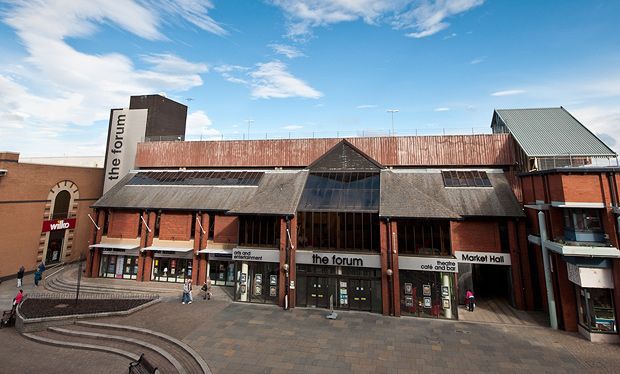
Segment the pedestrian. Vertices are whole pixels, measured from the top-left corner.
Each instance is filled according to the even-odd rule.
[[[23,283],[23,279],[25,270],[24,266],[20,266],[20,267],[17,273],[17,288],[21,288]]]
[[[184,282],[183,287],[183,293],[182,300],[182,304],[186,304],[189,300],[189,297],[190,287],[187,282]]]
[[[189,295],[189,303],[190,305],[193,301],[192,288],[192,283],[191,279],[189,279],[185,282],[187,282],[189,290],[188,297]]]
[[[45,264],[44,262],[41,262],[38,267],[38,271],[39,270],[42,275],[43,273],[46,269]]]
[[[467,289],[466,294],[466,302],[468,310],[468,311],[473,312],[475,307],[475,298],[473,292],[469,289]]]
[[[13,307],[15,308],[22,302],[23,298],[23,291],[21,288],[13,300]]]
[[[40,269],[37,269],[35,273],[34,274],[34,284],[36,288],[39,284],[39,280],[40,282],[42,278],[42,275]]]
[[[207,278],[203,285],[201,289],[204,293],[203,299],[206,300],[210,300],[211,294],[211,281],[209,277],[207,277]]]

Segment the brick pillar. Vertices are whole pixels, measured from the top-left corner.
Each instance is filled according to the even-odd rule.
[[[210,224],[209,215],[205,212],[202,216],[201,222],[205,232],[203,235],[202,242],[198,248],[203,249],[207,248],[208,236],[208,232]]]
[[[85,274],[86,277],[92,277],[92,265],[94,253],[93,254],[94,249],[89,247],[89,250],[86,257]],[[88,245],[96,244],[97,236],[97,230],[94,224],[90,225]],[[98,220],[99,211],[95,210],[93,213],[94,217],[93,219],[96,223]]]
[[[286,226],[286,219],[281,217],[280,222],[280,237],[279,250],[280,254],[279,269],[279,290],[278,301],[280,306],[283,307],[285,306],[286,282],[287,281],[286,274],[284,270],[284,266],[286,263],[286,243],[287,239]],[[289,297],[289,306],[290,304],[290,295]]]
[[[193,251],[192,274],[192,283],[195,285],[201,285],[200,280],[201,275],[200,272],[200,254],[197,253],[200,249],[200,243],[202,235],[202,231],[199,225],[196,222],[193,236],[194,240],[193,241]],[[197,215],[195,219],[200,220],[200,215]],[[191,228],[191,222],[190,225]]]
[[[102,249],[100,248],[94,248],[93,258],[92,263],[92,272],[91,274],[93,278],[99,277],[99,271],[101,259],[101,255]]]
[[[391,235],[392,243],[392,251],[393,289],[393,298],[392,298],[394,305],[393,304],[394,316],[400,317],[400,284],[399,280],[398,249],[398,241],[397,222],[391,220],[390,224],[392,233]]]
[[[143,281],[151,281],[151,275],[153,263],[153,255],[152,251],[146,251],[145,254],[143,267],[144,267],[143,277]]]
[[[388,264],[387,252],[388,238],[388,230],[387,223],[382,220],[379,221],[380,229],[380,250],[381,256],[382,298],[382,315],[389,315],[390,310],[389,301],[389,283],[387,274]]]
[[[556,273],[558,278],[559,300],[556,300],[556,304],[562,304],[561,313],[562,314],[557,317],[562,318],[565,331],[578,332],[577,321],[577,317],[575,289],[572,282],[568,281],[567,267],[566,263],[558,257]]]
[[[534,302],[533,284],[528,252],[529,251],[527,239],[527,230],[525,222],[522,220],[517,223],[517,230],[519,249],[522,280],[522,286],[524,290],[524,298],[525,308],[528,310],[534,310],[535,300]]]
[[[198,265],[199,267],[199,276],[197,281],[198,283],[196,284],[200,285],[204,284],[208,275],[207,272],[207,262],[208,264],[207,258],[207,254],[202,253],[204,254],[200,254],[199,259]]]
[[[620,322],[620,259],[612,259],[612,269],[613,275],[612,273],[614,284],[614,288],[612,291],[612,296],[614,299],[615,310],[616,322],[616,326],[618,326],[618,322]]]
[[[149,233],[145,224],[141,219],[140,225],[142,225],[141,230],[140,242],[139,246],[138,255],[138,271],[136,280],[140,282],[145,280],[143,278],[144,260],[145,255],[142,250],[146,246],[147,238],[154,233]],[[144,221],[148,222],[148,213],[144,211],[141,215]]]
[[[519,250],[517,242],[517,227],[514,220],[510,220],[508,223],[508,229],[509,245],[511,261],[512,290],[514,297],[516,309],[524,309],[523,288],[521,273],[522,270],[520,258],[518,252]]]

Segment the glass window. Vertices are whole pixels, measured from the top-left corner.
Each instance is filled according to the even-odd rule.
[[[491,183],[486,172],[482,171],[442,171],[443,178],[445,187],[492,187]]]
[[[298,211],[336,211],[359,212],[378,212],[379,198],[379,183],[380,177],[378,173],[348,172],[333,172],[329,173],[311,173],[308,177],[300,202]]]
[[[617,331],[614,305],[613,300],[612,290],[601,288],[585,288],[577,287],[579,323],[589,331],[594,332],[614,333]]]
[[[332,249],[353,250],[379,251],[379,220],[377,214],[367,213],[321,212],[298,212],[298,248]]]
[[[441,220],[428,220],[402,219],[397,222],[398,234],[398,253],[431,256],[447,256],[451,254],[451,245],[450,238],[449,221]]]

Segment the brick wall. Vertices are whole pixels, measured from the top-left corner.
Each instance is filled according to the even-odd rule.
[[[543,181],[542,176],[534,176],[532,181],[533,185],[534,194],[535,200],[545,200],[544,189]]]
[[[523,194],[523,200],[525,204],[532,204],[534,203],[536,199],[535,200],[534,188],[532,182],[532,176],[521,177],[522,192]]]
[[[570,175],[561,175],[561,179],[564,192],[564,200],[553,199],[557,201],[576,202],[594,202],[599,203],[603,201],[600,176],[599,174],[594,174],[580,175],[572,174]]]
[[[214,243],[231,243],[236,244],[238,240],[238,232],[239,222],[238,217],[215,215],[214,236]]]
[[[452,251],[458,251],[501,252],[501,248],[498,223],[494,221],[451,221],[450,226],[451,233]]]
[[[185,241],[190,240],[191,235],[192,217],[191,213],[162,212],[160,217],[159,234],[159,240],[180,240]]]
[[[139,211],[121,211],[117,210],[111,212],[108,219],[109,219],[107,236],[111,238],[138,238],[138,229],[140,221]]]

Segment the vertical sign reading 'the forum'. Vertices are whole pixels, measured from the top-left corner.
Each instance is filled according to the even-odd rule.
[[[113,109],[111,117],[106,154],[106,158],[104,188],[104,194],[111,188],[131,170],[134,166],[137,144],[141,141],[145,134],[148,109]]]

